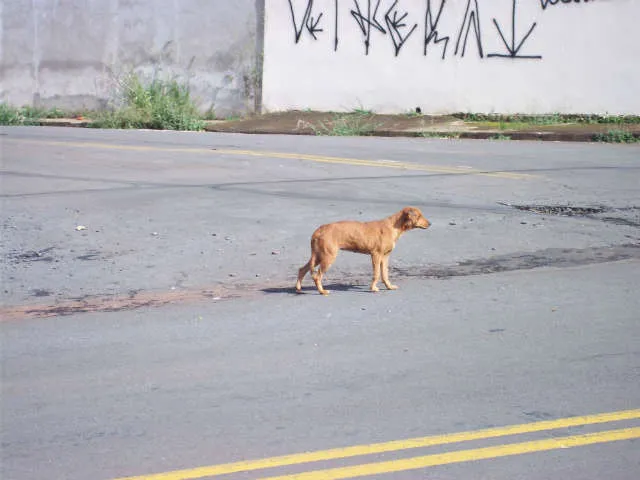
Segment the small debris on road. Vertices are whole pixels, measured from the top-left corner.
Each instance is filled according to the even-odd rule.
[[[76,226],[75,230],[78,231],[82,231],[87,229],[87,227],[83,225],[80,225]]]

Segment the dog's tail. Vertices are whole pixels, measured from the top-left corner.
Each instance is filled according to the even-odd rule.
[[[311,257],[308,264],[309,265],[309,269],[312,274],[314,273],[316,265],[317,265],[317,259],[315,253],[316,252],[312,252]]]

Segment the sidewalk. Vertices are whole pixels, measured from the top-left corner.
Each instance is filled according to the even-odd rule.
[[[322,135],[369,135],[387,137],[433,137],[486,139],[568,141],[588,142],[595,141],[597,136],[623,132],[636,138],[640,138],[640,123],[569,123],[537,124],[529,122],[508,123],[496,121],[468,121],[453,116],[403,115],[387,115],[363,113],[340,114],[328,112],[298,111],[289,111],[235,119],[206,121],[205,130],[209,132],[221,132],[255,134]],[[49,126],[66,126],[87,127],[91,121],[86,119],[42,119],[39,124]]]

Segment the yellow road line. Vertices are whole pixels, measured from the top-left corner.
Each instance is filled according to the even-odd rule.
[[[460,442],[485,439],[564,428],[635,419],[640,419],[640,409],[630,410],[544,421],[449,434],[421,437],[373,444],[352,446],[255,460],[245,461],[180,470],[169,472],[123,478],[117,480],[189,480],[238,472],[258,470],[269,468],[374,454],[416,448],[449,444]]]
[[[261,480],[332,480],[353,478],[378,474],[383,474],[418,469],[433,466],[473,461],[567,448],[640,438],[640,427],[580,435],[570,436],[511,444],[430,455],[405,459],[314,471],[297,474],[265,478]]]
[[[341,157],[296,153],[262,151],[234,149],[226,149],[142,146],[92,142],[73,142],[7,139],[3,141],[9,141],[57,146],[63,146],[75,148],[91,148],[132,151],[149,152],[156,151],[160,152],[232,155],[311,161],[315,162],[357,166],[363,166],[406,170],[457,175],[476,175],[517,180],[535,178],[537,175],[515,173],[499,171],[484,171],[471,168],[453,167],[447,167],[386,160],[371,160]]]

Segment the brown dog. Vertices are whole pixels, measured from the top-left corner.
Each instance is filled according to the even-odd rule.
[[[296,285],[296,291],[300,292],[302,280],[309,270],[319,292],[324,295],[330,293],[322,287],[322,278],[336,258],[339,250],[344,250],[371,255],[373,268],[373,280],[371,284],[371,291],[375,292],[379,290],[377,286],[381,273],[383,282],[388,289],[393,290],[399,288],[390,283],[388,276],[388,258],[398,239],[404,232],[416,228],[427,229],[431,223],[424,217],[419,209],[414,207],[406,207],[401,211],[382,220],[368,222],[342,221],[320,226],[313,234],[311,240],[311,257],[308,263],[300,268]],[[319,265],[318,271],[313,270]]]

